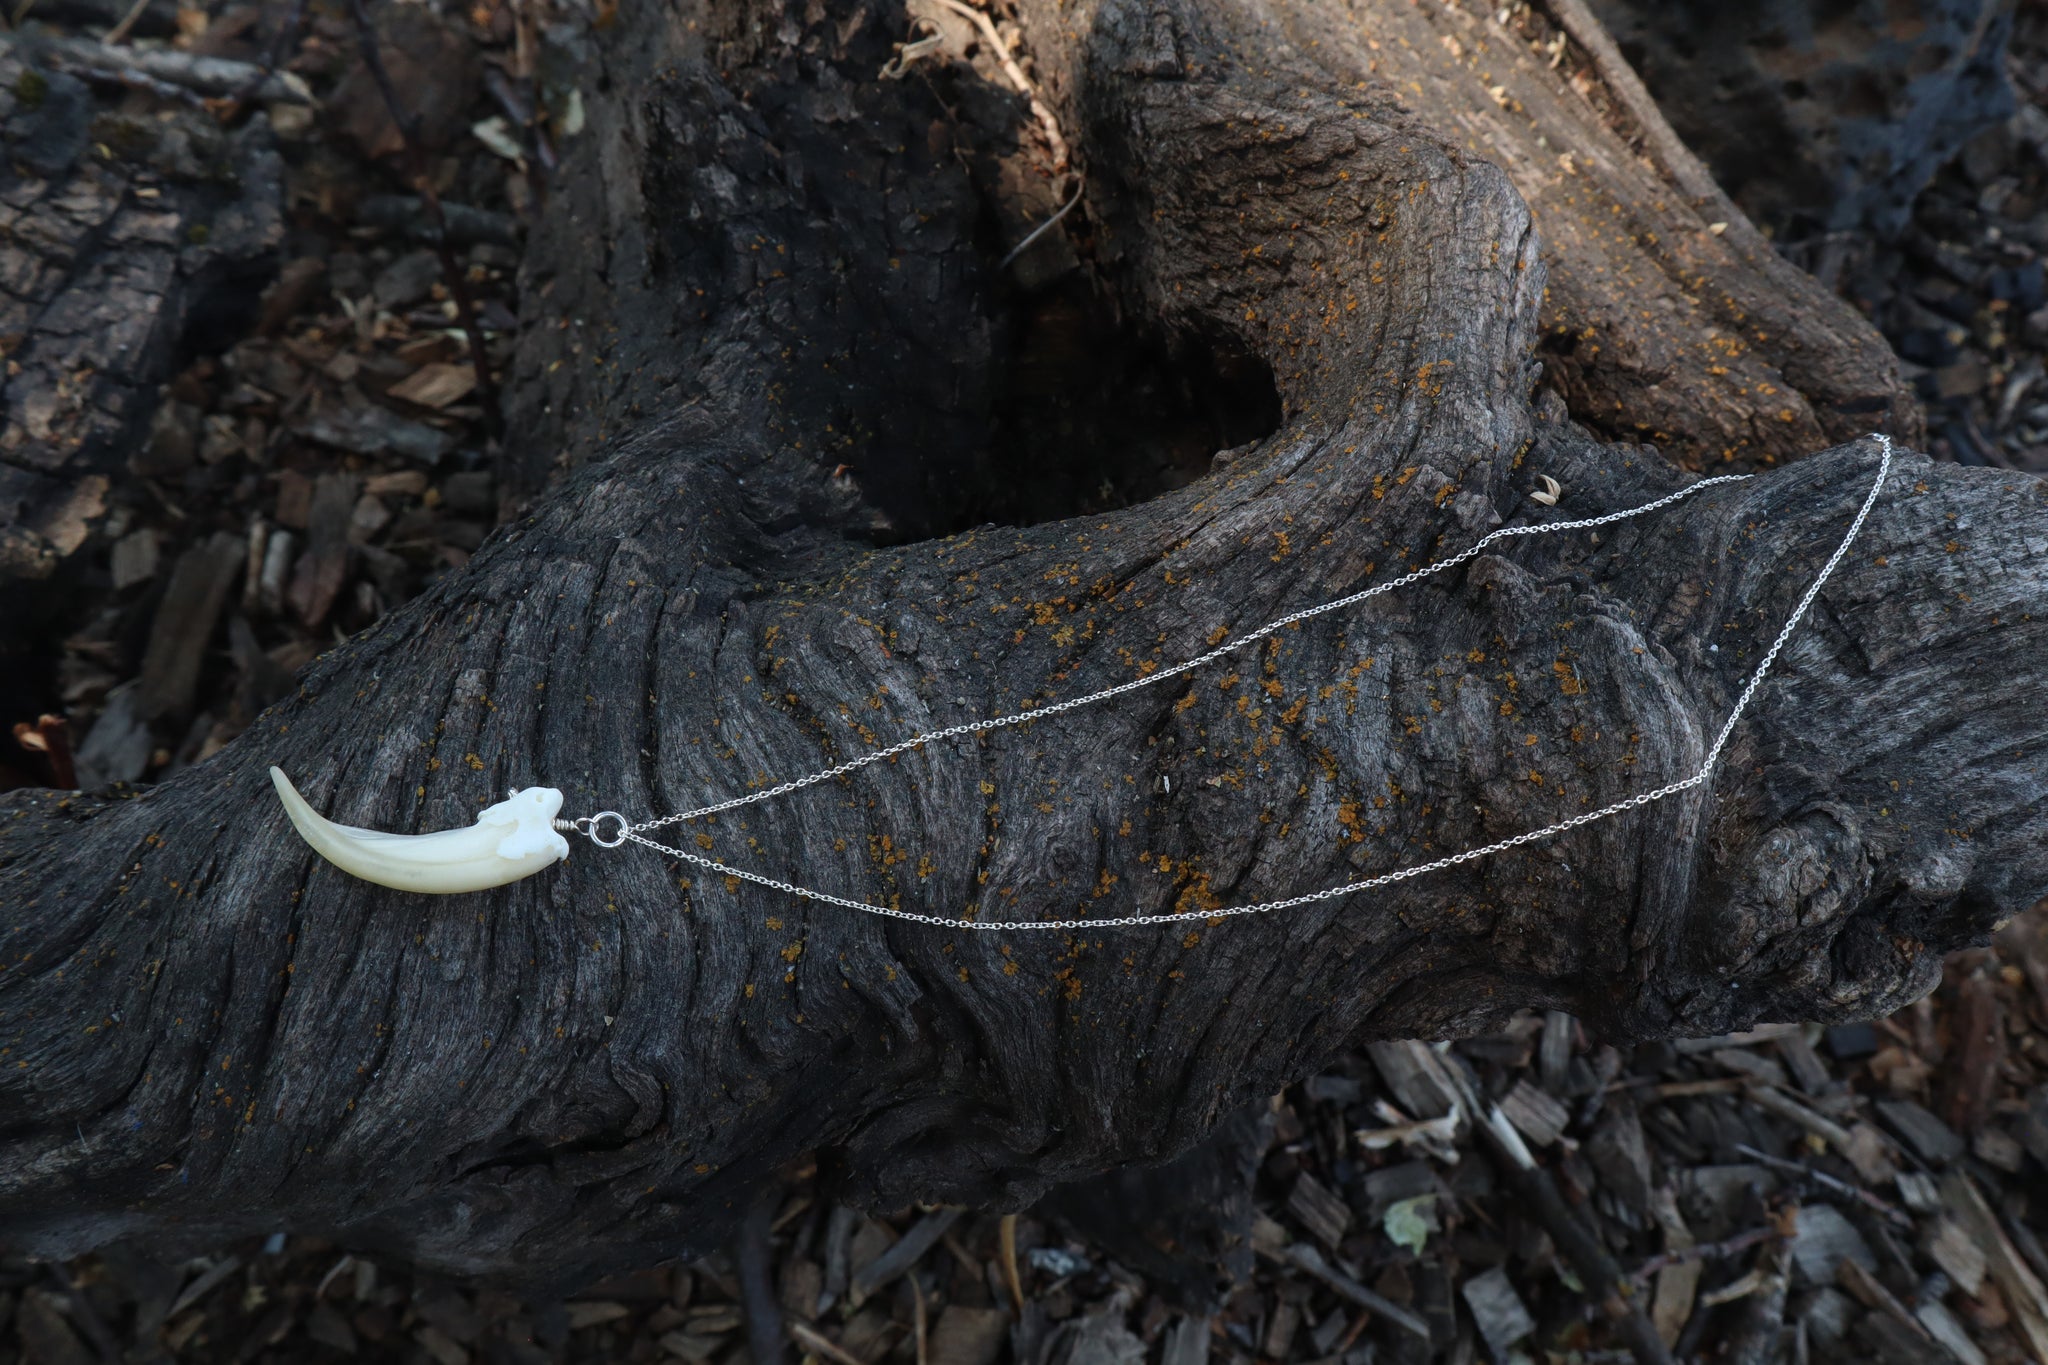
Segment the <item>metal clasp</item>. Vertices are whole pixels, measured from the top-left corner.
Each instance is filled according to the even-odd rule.
[[[585,827],[580,831],[601,847],[614,848],[625,843],[631,828],[624,816],[616,811],[606,810],[578,821]],[[600,823],[608,818],[616,821],[618,828],[615,837],[607,840],[599,831]]]
[[[622,845],[630,835],[631,826],[619,812],[607,810],[593,815],[568,819],[556,818],[553,823],[556,831],[573,832],[589,838],[601,847],[612,848]],[[617,834],[609,840],[598,833],[598,823],[607,818],[615,819],[619,826]]]

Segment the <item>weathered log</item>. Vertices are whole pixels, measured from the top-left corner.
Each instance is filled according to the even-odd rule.
[[[1088,170],[1075,262],[1140,330],[1248,385],[1270,369],[1280,425],[1189,486],[1088,517],[877,547],[985,506],[946,484],[1031,479],[1037,465],[989,468],[1019,304],[1004,293],[983,207],[1032,135],[1028,111],[963,68],[881,82],[903,14],[712,3],[628,14],[533,260],[530,296],[548,301],[514,382],[528,420],[598,449],[453,577],[307,670],[300,690],[224,751],[151,791],[0,795],[0,1218],[17,1244],[58,1253],[126,1234],[199,1239],[288,1225],[451,1270],[548,1283],[721,1243],[779,1162],[815,1149],[853,1201],[1021,1204],[1055,1183],[1174,1153],[1353,1040],[1480,1030],[1518,1006],[1565,1008],[1616,1038],[1888,1011],[1932,985],[1941,955],[2048,890],[2042,825],[2048,519],[2040,480],[1903,457],[1882,502],[1703,787],[1569,835],[1374,893],[1176,932],[1116,928],[1118,916],[1282,897],[1498,839],[1688,775],[1870,484],[1875,452],[1853,443],[1593,535],[1530,538],[1156,692],[902,758],[685,832],[722,859],[878,903],[987,921],[1099,916],[1092,933],[973,933],[881,920],[585,843],[552,873],[487,894],[424,901],[351,880],[312,858],[271,803],[264,768],[278,761],[333,819],[402,831],[458,825],[510,785],[560,785],[573,811],[665,812],[800,773],[933,726],[1028,707],[1141,675],[1252,625],[1452,554],[1493,524],[1631,507],[1690,477],[1642,447],[1605,444],[1531,393],[1546,306],[1538,233],[1511,174],[1433,129],[1471,116],[1482,87],[1418,114],[1367,69],[1417,23],[1407,4],[1202,6],[1114,0],[1023,11],[1041,85]],[[1772,342],[1802,355],[1860,335],[1824,298]],[[1736,252],[1708,261],[1717,295],[1751,296],[1777,278]],[[1612,130],[1590,124],[1587,162],[1622,164]],[[1526,497],[1540,472],[1564,485],[1555,511]]]
[[[228,133],[200,108],[174,107],[155,119],[95,93],[84,78],[70,73],[33,38],[9,34],[0,50],[0,148],[7,158],[0,189],[0,352],[8,364],[0,382],[0,588],[23,579],[46,579],[86,541],[125,462],[143,444],[160,384],[189,346],[205,346],[251,314],[282,237],[282,167],[263,117]],[[14,586],[0,610],[0,637],[15,634],[28,593]],[[150,472],[172,477],[193,462],[187,450],[171,453]]]

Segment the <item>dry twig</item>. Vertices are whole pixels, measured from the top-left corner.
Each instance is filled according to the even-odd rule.
[[[937,0],[942,4],[976,24],[1007,75],[1020,93],[1027,98],[1045,136],[1052,154],[1054,171],[1063,170],[1068,164],[1069,152],[1055,116],[1039,97],[1035,87],[1016,62],[988,15],[984,12],[955,0]]]

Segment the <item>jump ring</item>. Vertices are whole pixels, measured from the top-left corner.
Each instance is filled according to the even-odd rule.
[[[626,842],[630,827],[624,816],[615,811],[606,810],[584,818],[588,821],[585,831],[594,843],[604,848],[615,848]],[[618,831],[615,837],[608,840],[599,832],[601,823],[606,817],[618,822]]]

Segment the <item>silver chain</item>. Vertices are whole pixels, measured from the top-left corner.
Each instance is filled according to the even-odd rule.
[[[1704,783],[1711,774],[1736,725],[1786,642],[1859,534],[1887,478],[1894,450],[1889,436],[1873,432],[1882,453],[1877,477],[1840,544],[1807,590],[1748,681],[1698,771],[1693,776],[1542,828],[1431,862],[1284,899],[1232,907],[1105,919],[978,921],[898,910],[785,882],[645,837],[648,831],[761,802],[846,775],[933,742],[986,732],[1078,709],[1151,686],[1212,663],[1296,623],[1357,604],[1466,562],[1497,541],[1517,536],[1592,529],[1659,510],[1712,486],[1756,477],[1748,474],[1711,477],[1641,506],[1588,519],[1495,529],[1455,556],[1373,587],[1282,616],[1206,653],[1139,678],[1044,707],[919,733],[895,744],[757,792],[632,825],[615,810],[555,823],[557,828],[581,833],[603,848],[615,848],[629,841],[717,873],[801,898],[916,923],[978,931],[1071,930],[1162,924],[1267,913],[1369,890],[1501,852],[1654,802]],[[608,835],[599,828],[606,821],[616,822],[617,832]]]

